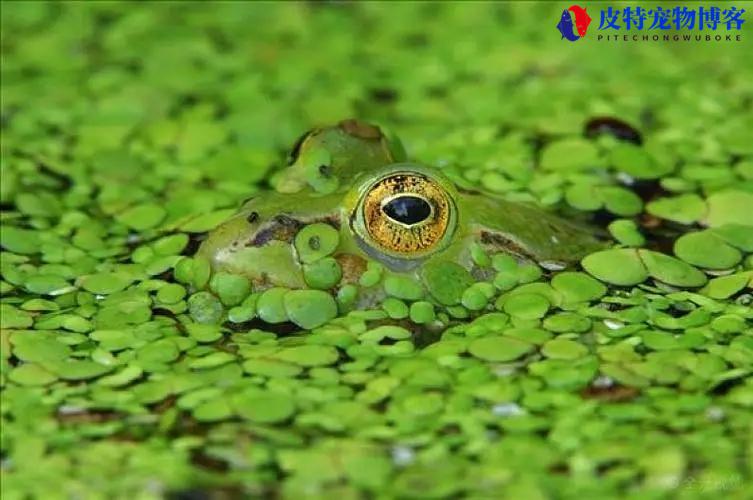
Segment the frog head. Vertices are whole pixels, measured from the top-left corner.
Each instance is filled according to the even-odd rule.
[[[236,215],[213,231],[200,247],[199,254],[210,261],[214,271],[238,274],[248,277],[257,289],[273,287],[300,288],[315,287],[333,290],[357,281],[373,262],[390,272],[420,277],[425,266],[445,263],[481,279],[484,273],[474,263],[473,252],[504,253],[516,259],[564,267],[600,245],[590,231],[532,205],[520,204],[458,188],[437,169],[416,163],[396,162],[395,150],[379,131],[360,125],[358,135],[342,124],[313,131],[300,142],[295,162],[277,179],[282,191],[263,193],[249,200]],[[332,270],[327,281],[315,279],[325,262]]]

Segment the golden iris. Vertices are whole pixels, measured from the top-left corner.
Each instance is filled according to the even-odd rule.
[[[363,195],[361,205],[364,226],[371,242],[381,250],[406,257],[422,255],[434,249],[446,234],[453,218],[454,205],[448,193],[440,184],[423,174],[414,172],[395,172],[374,182]]]

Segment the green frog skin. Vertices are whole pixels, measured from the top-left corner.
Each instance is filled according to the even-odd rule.
[[[338,236],[329,254],[336,259],[342,270],[342,278],[333,291],[344,284],[356,282],[371,261],[377,261],[393,273],[407,273],[419,279],[424,266],[445,262],[464,268],[478,279],[484,279],[483,272],[474,263],[471,249],[482,249],[488,254],[506,253],[521,261],[534,262],[548,269],[562,269],[578,261],[585,255],[603,246],[591,229],[563,219],[533,205],[513,202],[458,188],[437,169],[404,160],[403,148],[396,139],[389,140],[377,127],[350,120],[331,127],[316,129],[302,138],[294,152],[294,162],[273,180],[276,190],[260,194],[247,201],[235,215],[212,231],[200,247],[198,255],[209,260],[213,271],[243,275],[251,281],[256,291],[276,286],[297,289],[306,288],[300,242],[295,238],[303,228],[330,226]],[[322,243],[314,230],[309,242],[314,250]]]

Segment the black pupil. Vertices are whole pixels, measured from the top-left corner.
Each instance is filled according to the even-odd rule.
[[[384,205],[382,209],[387,216],[396,221],[408,225],[416,224],[425,220],[431,215],[431,207],[428,202],[421,198],[407,195],[394,198]]]

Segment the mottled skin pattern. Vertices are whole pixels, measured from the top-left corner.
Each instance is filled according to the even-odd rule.
[[[395,163],[403,158],[399,143],[387,140],[378,128],[350,120],[333,127],[314,130],[298,143],[293,164],[280,174],[276,184],[278,191],[263,193],[246,202],[237,214],[211,232],[199,249],[199,255],[209,259],[214,270],[246,275],[258,289],[274,286],[305,288],[301,267],[292,242],[298,230],[308,223],[325,222],[339,230],[340,240],[334,256],[343,268],[342,284],[357,280],[369,259],[377,260],[392,272],[420,274],[421,266],[431,261],[448,260],[474,271],[470,251],[473,242],[481,244],[490,255],[501,252],[551,268],[566,267],[602,245],[595,237],[592,230],[560,218],[535,206],[512,202],[482,194],[458,189],[436,169],[412,163]],[[370,240],[357,211],[365,191],[379,178],[393,172],[413,172],[425,176],[445,189],[455,208],[455,220],[431,251],[417,256],[386,251]],[[311,158],[322,159],[322,164],[311,163]]]

